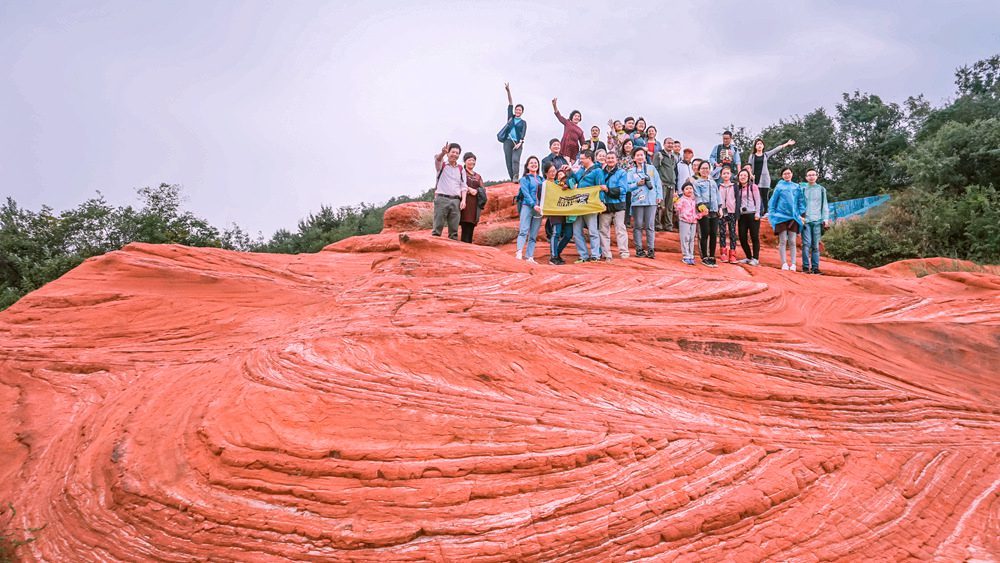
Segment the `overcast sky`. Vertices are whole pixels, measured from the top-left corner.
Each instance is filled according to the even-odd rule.
[[[953,69],[1000,52],[1000,2],[989,0],[957,2],[576,2],[307,2],[69,2],[0,0],[0,193],[33,210],[45,203],[59,210],[73,207],[99,190],[114,204],[136,203],[134,188],[163,182],[183,184],[190,210],[221,227],[233,222],[267,237],[321,206],[383,201],[396,194],[418,194],[433,184],[432,156],[445,141],[456,141],[479,156],[478,170],[489,180],[506,176],[496,133],[507,119],[503,82],[510,81],[516,101],[526,105],[527,141],[523,157],[547,154],[547,140],[562,133],[549,101],[558,95],[563,113],[579,108],[585,126],[639,113],[660,130],[705,155],[731,121],[757,130],[783,118],[835,105],[844,91],[870,91],[896,103],[922,92],[936,105],[953,94]]]

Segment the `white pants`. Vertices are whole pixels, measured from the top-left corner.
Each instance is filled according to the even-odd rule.
[[[694,255],[695,233],[697,229],[697,223],[689,223],[678,220],[681,248],[683,258],[688,259],[694,259]]]
[[[610,228],[612,223],[614,223],[616,236],[616,241],[620,257],[624,258],[628,256],[628,237],[624,219],[626,211],[622,210],[617,212],[604,212],[599,215],[599,229],[602,254],[606,259],[612,257],[611,250]]]

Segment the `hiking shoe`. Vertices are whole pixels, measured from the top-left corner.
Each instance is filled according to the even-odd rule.
[[[642,249],[637,249],[635,253],[635,256],[638,257],[645,257],[646,255],[645,251]]]

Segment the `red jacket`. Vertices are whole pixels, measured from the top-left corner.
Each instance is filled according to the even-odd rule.
[[[575,160],[580,149],[580,144],[585,141],[584,131],[578,125],[562,116],[560,112],[556,111],[555,114],[560,123],[564,124],[564,130],[561,142],[561,147],[560,154],[568,158],[571,162]]]

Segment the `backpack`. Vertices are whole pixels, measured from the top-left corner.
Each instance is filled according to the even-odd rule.
[[[463,184],[467,186],[467,178],[465,172],[465,167],[459,164],[460,172],[460,178]],[[436,177],[435,186],[435,191],[436,189],[441,176],[447,164],[446,162],[442,162],[442,167],[438,172]]]

